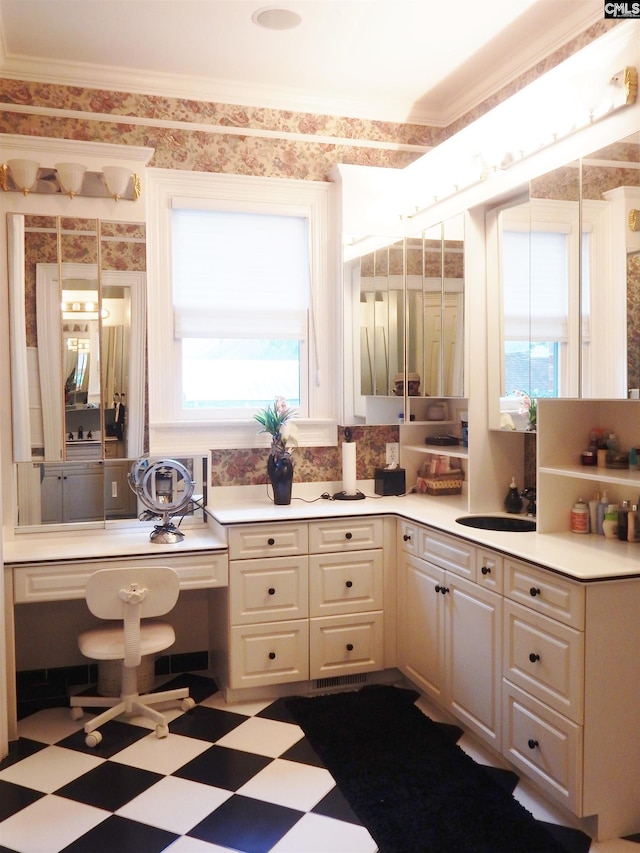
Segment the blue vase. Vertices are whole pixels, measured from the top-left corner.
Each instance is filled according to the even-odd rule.
[[[267,473],[273,489],[274,499],[274,504],[279,505],[287,505],[291,503],[291,498],[293,478],[293,461],[289,454],[279,455],[270,454],[268,458],[267,467]]]

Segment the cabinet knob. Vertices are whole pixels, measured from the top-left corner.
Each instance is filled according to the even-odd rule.
[[[482,566],[481,568],[481,572],[483,575],[487,575],[491,573],[491,568],[488,566]]]
[[[348,532],[345,534],[345,538],[348,540],[351,540],[353,536],[354,535],[350,532]]]
[[[272,651],[273,652],[269,652],[268,656],[270,660],[274,660],[276,657],[276,653]]]
[[[352,652],[354,647],[352,643],[348,643],[346,646],[347,651]]]
[[[411,534],[406,534],[406,532],[403,536],[403,540],[406,541],[404,542],[411,541],[412,537]]]
[[[447,594],[449,592],[449,588],[438,584],[436,584],[435,589],[435,591],[440,593],[443,595]]]
[[[529,660],[533,663],[534,663],[540,660],[540,655],[536,653],[530,653],[529,656]]]
[[[531,596],[534,597],[538,596],[542,593],[541,592],[540,588],[532,587],[531,587],[529,591]]]
[[[538,741],[534,739],[529,739],[528,742],[528,747],[532,750],[538,747]]]
[[[270,538],[267,540],[267,544],[271,546],[275,544],[275,540],[274,538]]]
[[[268,589],[268,593],[271,597],[272,596],[275,594],[275,588],[271,587]]]
[[[347,588],[351,588],[353,586],[353,582],[351,580],[347,580],[345,585],[346,585]]]

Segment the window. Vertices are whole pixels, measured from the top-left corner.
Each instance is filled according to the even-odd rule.
[[[307,220],[303,217],[185,209],[172,209],[172,287],[175,337],[180,341],[182,409],[206,411],[215,419],[243,416],[283,395],[299,415],[307,415],[307,356],[310,301]]]
[[[568,248],[566,234],[559,231],[530,231],[504,230],[503,236],[504,316],[505,364],[505,393],[510,396],[518,389],[533,397],[556,397],[561,395],[561,376],[568,338]]]
[[[334,187],[332,183],[150,169],[147,178],[149,313],[149,441],[151,453],[167,455],[205,453],[214,448],[266,447],[267,438],[258,435],[253,412],[280,394],[299,409],[298,425],[301,445],[335,445],[341,396],[342,320],[338,249],[332,216]]]

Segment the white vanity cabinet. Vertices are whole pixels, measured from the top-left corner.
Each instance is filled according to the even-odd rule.
[[[429,696],[451,712],[487,742],[500,749],[501,693],[502,582],[502,559],[500,555],[473,546],[463,540],[403,521],[399,524],[398,604],[398,667]]]
[[[522,562],[505,558],[503,753],[510,761],[533,778],[545,789],[575,812],[579,810],[580,798],[584,712],[585,587]]]
[[[345,676],[384,669],[385,663],[384,608],[385,589],[384,554],[384,519],[361,517],[290,523],[263,523],[231,526],[228,531],[229,559],[229,584],[227,613],[218,608],[216,615],[215,642],[223,648],[220,664],[221,681],[231,690]],[[220,627],[228,623],[228,632]]]

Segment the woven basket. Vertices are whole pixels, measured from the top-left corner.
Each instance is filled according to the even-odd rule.
[[[463,482],[460,476],[454,477],[440,477],[417,478],[417,491],[421,493],[437,496],[454,495],[461,495]]]

